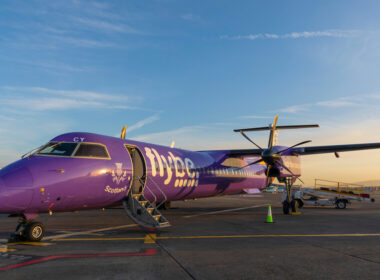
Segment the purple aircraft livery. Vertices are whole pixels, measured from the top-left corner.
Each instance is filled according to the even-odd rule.
[[[297,202],[291,198],[290,191],[293,184],[301,176],[299,156],[312,154],[331,153],[359,150],[380,148],[380,143],[326,146],[298,147],[311,141],[305,141],[289,147],[276,145],[276,136],[279,130],[318,127],[318,125],[277,126],[277,115],[272,125],[264,127],[235,130],[257,147],[253,149],[197,151],[190,151],[129,140],[125,140],[125,126],[120,138],[80,132],[69,133],[58,136],[39,148],[25,155],[19,160],[0,170],[0,213],[21,217],[15,232],[11,235],[11,239],[38,241],[44,237],[44,225],[36,220],[39,213],[48,213],[103,208],[121,204],[131,219],[142,227],[159,229],[170,225],[168,221],[158,210],[162,208],[169,208],[171,201],[225,195],[239,194],[250,189],[265,189],[276,178],[286,186],[288,197],[283,203],[284,214],[294,211]],[[268,148],[262,148],[250,139],[245,132],[267,130],[270,134]]]

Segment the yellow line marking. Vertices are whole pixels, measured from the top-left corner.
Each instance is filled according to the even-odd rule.
[[[288,235],[283,234],[253,235],[231,235],[197,236],[155,236],[155,234],[150,237],[148,233],[145,237],[138,237],[104,238],[74,238],[58,239],[54,239],[54,241],[111,241],[134,240],[143,240],[145,241],[149,239],[153,241],[152,236],[154,236],[154,240],[181,239],[207,239],[230,238],[253,238],[276,237],[363,237],[380,236],[380,233],[366,234],[355,233],[353,234],[286,234]]]
[[[155,244],[156,242],[157,237],[156,234],[148,234],[145,236],[144,243],[147,244]]]
[[[16,245],[22,245],[39,246],[47,246],[52,245],[52,243],[36,242],[11,242],[13,243],[8,243],[9,246]]]

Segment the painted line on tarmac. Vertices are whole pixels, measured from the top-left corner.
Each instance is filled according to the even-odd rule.
[[[87,231],[75,232],[64,234],[49,236],[43,238],[44,241],[48,240],[59,239],[73,236],[82,235],[90,235],[94,233],[105,231],[108,231],[120,229],[129,228],[134,227],[139,225],[135,224],[129,224],[127,225],[123,225],[119,226],[111,227],[104,228],[91,230]]]
[[[33,242],[22,241],[18,242],[11,242],[6,245],[12,246],[15,245],[20,245],[37,246],[47,246],[52,245],[52,243],[40,242]]]
[[[254,205],[246,207],[237,208],[222,210],[214,211],[200,214],[184,216],[181,218],[189,218],[203,216],[208,215],[212,215],[221,213],[232,212],[237,211],[250,209],[264,207],[270,205],[268,204],[264,204],[260,205]]]
[[[51,236],[47,236],[43,238],[44,241],[61,239],[74,236],[83,235],[92,235],[98,232],[108,231],[120,229],[129,228],[139,226],[136,224],[130,224],[128,225],[124,225],[112,227],[103,228],[86,231],[72,232],[56,235]],[[191,218],[200,216],[211,215],[222,213],[231,212],[249,209],[258,208],[263,207],[269,205],[267,204],[264,204],[260,205],[254,205],[246,207],[229,209],[223,210],[214,211],[200,214],[192,215],[182,216],[182,218]]]
[[[154,240],[184,239],[208,239],[231,238],[268,238],[280,237],[284,238],[289,237],[380,237],[380,233],[354,233],[352,234],[277,234],[255,235],[226,235],[194,236],[156,236]],[[54,239],[54,241],[115,241],[138,240],[144,240],[144,241],[148,239],[148,235],[144,237],[131,237],[109,238],[72,238],[58,239]],[[150,236],[149,239],[153,239]]]
[[[157,237],[156,234],[146,234],[145,238],[144,239],[144,244],[155,244],[156,242]]]
[[[46,257],[44,257],[28,261],[15,264],[3,267],[0,267],[0,271],[4,271],[12,269],[44,262],[58,259],[77,258],[84,258],[105,257],[115,257],[136,256],[151,256],[156,255],[156,249],[146,249],[146,250],[142,252],[130,253],[119,253],[97,254],[83,254],[61,255],[57,255]]]

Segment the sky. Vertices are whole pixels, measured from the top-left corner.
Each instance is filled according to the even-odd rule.
[[[380,142],[380,38],[379,1],[323,0],[192,1],[154,0],[109,1],[1,0],[0,5],[0,166],[4,166],[63,132],[82,131],[118,136],[123,125],[127,125],[127,138],[170,146],[173,139],[178,147],[194,150],[239,148],[251,148],[250,144],[232,129],[268,125],[278,113],[280,125],[318,123],[322,128],[296,131],[280,131],[279,143],[288,146],[304,140],[312,140],[311,145],[318,145]],[[315,178],[353,182],[380,179],[380,151],[341,153],[341,158],[337,159],[332,155],[308,156],[302,158],[303,180],[310,185]],[[264,146],[267,142],[268,133],[249,134],[257,142]]]

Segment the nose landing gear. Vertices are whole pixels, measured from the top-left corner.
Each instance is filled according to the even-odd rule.
[[[19,223],[15,231],[10,237],[9,242],[25,241],[36,242],[40,241],[44,236],[45,230],[43,224],[39,222],[32,220],[27,219],[23,214],[19,219]]]

